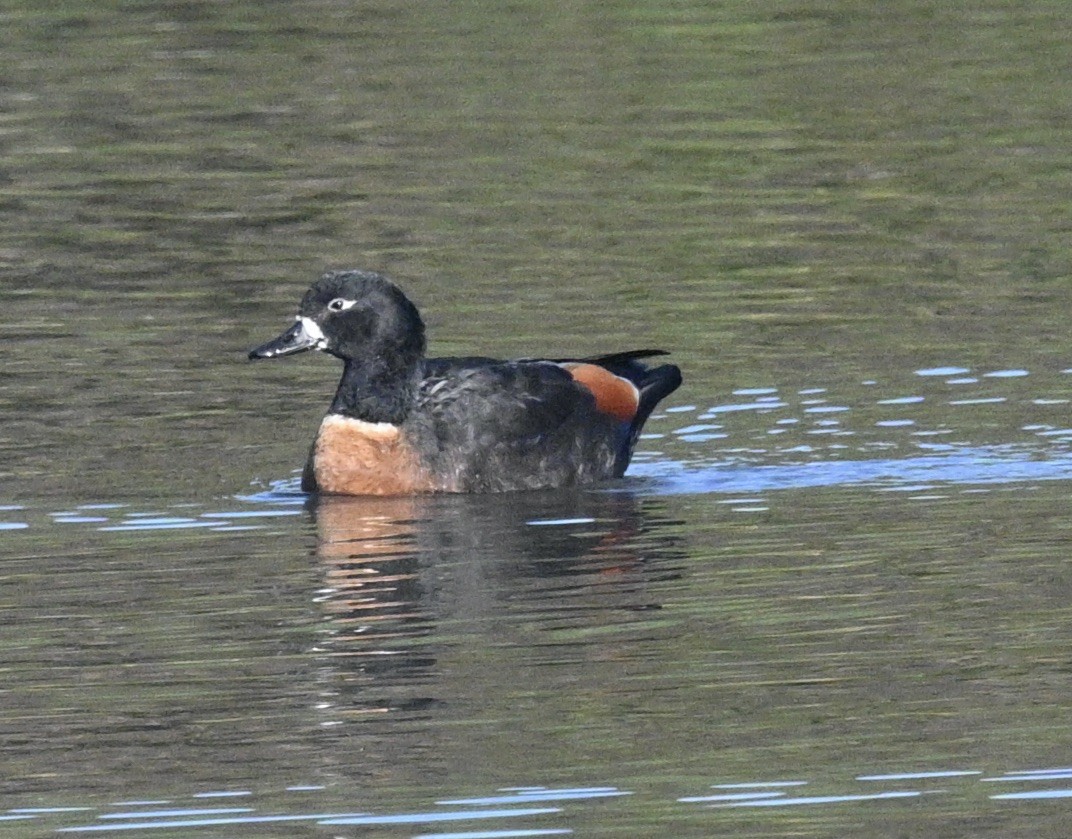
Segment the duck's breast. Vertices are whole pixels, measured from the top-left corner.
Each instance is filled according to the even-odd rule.
[[[416,450],[401,427],[393,424],[368,422],[338,414],[328,414],[321,424],[312,453],[312,467],[318,491],[351,495],[404,495],[432,491],[436,489]]]

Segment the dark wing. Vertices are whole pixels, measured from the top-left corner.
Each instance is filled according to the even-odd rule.
[[[551,362],[510,362],[479,358],[430,359],[426,365],[426,376],[417,395],[422,411],[437,419],[438,431],[454,444],[468,440],[474,445],[510,445],[522,448],[538,444],[580,413],[588,414],[594,411],[594,399],[562,368]]]
[[[419,390],[417,412],[431,424],[422,432],[434,436],[435,448],[444,454],[440,469],[458,475],[464,489],[558,485],[578,479],[592,479],[584,470],[592,470],[596,477],[608,477],[623,433],[620,424],[596,411],[594,396],[576,382],[566,370],[551,362],[508,362],[479,358],[461,359],[429,359],[425,365],[425,377]]]
[[[546,397],[547,403],[525,409],[534,423],[536,432],[555,425],[556,416],[561,423],[567,421],[566,414],[559,414],[575,403],[575,393],[562,378],[559,372],[565,372],[585,391],[594,386],[601,391],[600,383],[584,375],[579,375],[578,367],[593,365],[631,383],[636,389],[636,403],[621,453],[627,461],[645,422],[658,403],[682,384],[681,370],[673,363],[650,367],[640,360],[670,354],[663,350],[648,348],[580,358],[530,359],[508,362],[481,357],[432,359],[425,361],[429,377],[451,378],[459,376],[469,377],[479,370],[483,373],[474,390],[497,394],[509,402],[517,391],[527,396],[540,394]],[[505,410],[509,424],[518,421],[524,426],[524,417],[516,417],[508,404],[500,406]],[[596,397],[600,404],[604,401],[597,392]],[[538,380],[532,379],[538,373]]]

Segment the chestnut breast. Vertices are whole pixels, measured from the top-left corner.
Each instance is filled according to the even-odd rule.
[[[335,414],[330,414],[322,421],[313,450],[313,467],[318,489],[322,492],[353,495],[403,495],[432,491],[436,489],[415,451],[406,439],[401,428],[394,424],[369,422]]]

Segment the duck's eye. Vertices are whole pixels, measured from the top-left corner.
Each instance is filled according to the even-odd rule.
[[[349,300],[342,298],[336,298],[328,303],[327,308],[334,312],[338,312],[343,311],[353,306],[355,301]]]

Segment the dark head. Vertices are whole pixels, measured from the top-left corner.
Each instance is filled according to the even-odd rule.
[[[302,299],[295,324],[277,338],[251,351],[249,359],[275,358],[314,349],[323,351],[349,362],[397,369],[411,366],[422,358],[425,348],[424,325],[416,308],[397,286],[381,275],[373,272],[351,270],[326,273],[315,282]]]

